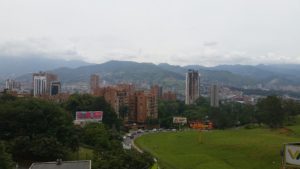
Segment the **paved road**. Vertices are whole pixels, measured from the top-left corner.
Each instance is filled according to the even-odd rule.
[[[153,131],[154,130],[146,132],[145,131],[141,131],[137,132],[138,131],[133,131],[127,134],[123,138],[123,148],[125,149],[129,149],[133,148],[137,150],[138,152],[143,153],[143,151],[138,147],[134,144],[134,140],[138,137],[142,136],[142,135],[151,133],[166,132],[174,132],[174,130],[161,130]],[[160,169],[159,165],[158,167],[157,159],[155,157],[154,160],[157,165],[157,168]]]
[[[136,149],[140,152],[141,152],[143,151],[138,148],[138,147],[134,145],[134,140],[138,137],[142,136],[142,135],[150,133],[167,132],[173,132],[177,130],[173,129],[174,130],[151,130],[147,131],[147,132],[142,130],[136,131],[131,131],[131,132],[126,134],[123,138],[123,148],[126,149],[131,149],[132,147]]]
[[[134,140],[134,139],[146,133],[144,132],[138,132],[134,131],[132,132],[131,132],[127,134],[123,137],[123,148],[126,149],[131,149],[134,145],[133,146]],[[139,152],[139,149],[138,150]]]

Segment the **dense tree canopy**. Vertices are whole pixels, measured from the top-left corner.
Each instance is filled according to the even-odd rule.
[[[65,159],[70,152],[78,149],[79,144],[87,146],[94,150],[93,168],[98,169],[108,169],[112,168],[119,169],[138,169],[150,166],[153,162],[152,158],[148,153],[141,154],[132,150],[124,150],[122,146],[122,138],[119,131],[120,121],[111,107],[102,97],[96,97],[86,94],[83,95],[73,94],[66,103],[59,105],[54,103],[33,98],[24,98],[18,99],[9,95],[4,95],[0,97],[0,141],[5,140],[14,160],[45,161],[53,161],[59,158]],[[88,124],[82,128],[74,126],[72,122],[76,111],[91,111],[100,110],[104,112],[103,123],[92,123]],[[0,168],[11,168],[12,163],[10,155],[6,151],[3,144],[0,144]],[[2,160],[6,161],[4,164]]]
[[[78,147],[79,141],[72,123],[72,117],[57,105],[56,104],[31,98],[25,99],[11,99],[0,103],[0,140],[5,140],[10,142],[10,145],[14,159],[32,160],[45,161],[54,160],[60,157],[64,157],[68,151],[75,151]]]
[[[159,101],[159,112],[160,122],[161,126],[169,128],[173,126],[172,120],[173,116],[182,116],[187,117],[189,121],[198,120],[203,120],[201,121],[210,120],[213,122],[215,127],[220,128],[225,128],[232,127],[237,125],[241,125],[253,122],[255,122],[254,106],[250,105],[247,105],[239,103],[232,102],[221,104],[219,108],[215,108],[210,106],[208,99],[204,98],[199,98],[194,105],[186,105],[181,101]]]
[[[221,103],[219,107],[215,108],[210,106],[208,99],[204,98],[197,100],[195,104],[191,105],[184,105],[184,102],[178,101],[160,101],[158,111],[159,109],[159,119],[161,126],[169,128],[173,126],[172,121],[172,117],[177,116],[183,116],[188,118],[188,120],[211,120],[216,128],[228,128],[248,124],[258,123],[259,124],[263,123],[268,125],[272,128],[277,128],[283,126],[285,122],[289,124],[294,123],[294,117],[300,113],[300,104],[293,100],[282,100],[281,98],[274,96],[269,96],[259,100],[257,105],[243,104],[236,102],[229,102]]]
[[[10,153],[9,155],[6,151],[5,145],[1,142],[0,143],[0,168],[3,169],[12,169],[13,167],[13,163]]]
[[[259,100],[259,101],[257,104],[258,112],[258,116],[261,121],[267,124],[272,128],[277,128],[282,127],[284,122],[285,114],[283,110],[282,104],[282,100],[279,98],[275,96],[268,96],[267,98]]]

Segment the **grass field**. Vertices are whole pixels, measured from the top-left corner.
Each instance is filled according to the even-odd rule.
[[[249,130],[245,129],[218,130],[206,132],[191,131],[179,132],[158,133],[148,134],[141,137],[136,140],[136,144],[144,150],[148,151],[158,159],[160,168],[173,169],[279,169],[281,160],[280,151],[283,143],[300,141],[300,126],[295,126],[290,128],[296,133],[286,130],[280,130],[272,131],[268,129],[253,129]]]
[[[150,168],[153,169],[158,169],[158,164],[156,163]]]
[[[92,160],[93,154],[93,150],[88,148],[82,147],[80,147],[78,151],[70,154],[69,155],[67,160],[73,161],[74,160]]]

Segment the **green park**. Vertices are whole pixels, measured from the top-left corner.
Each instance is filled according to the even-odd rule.
[[[153,133],[145,135],[136,139],[136,144],[145,151],[147,151],[157,158],[160,168],[167,169],[242,169],[278,169],[281,165],[281,158],[280,153],[283,143],[300,141],[300,124],[282,129],[273,129],[265,128],[249,129],[239,128],[222,130],[204,131],[191,131],[171,132]]]
[[[273,96],[260,100],[255,106],[234,104],[223,104],[219,109],[210,108],[204,100],[195,106],[187,107],[183,108],[186,113],[181,115],[190,119],[206,119],[207,117],[213,121],[215,129],[207,131],[193,130],[189,129],[187,125],[184,130],[174,132],[174,131],[145,134],[135,140],[135,144],[144,151],[150,153],[157,159],[159,167],[165,169],[256,169],[277,169],[281,168],[281,151],[284,143],[299,142],[300,138],[299,104],[295,102],[281,100]],[[180,109],[180,105],[161,103],[160,107],[161,117],[169,112],[173,112]],[[164,123],[164,118],[160,118],[162,123],[171,127],[177,127],[169,123]]]

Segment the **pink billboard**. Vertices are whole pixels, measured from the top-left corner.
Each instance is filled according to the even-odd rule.
[[[101,111],[77,111],[76,114],[76,120],[79,121],[102,121],[103,116],[103,112]]]

